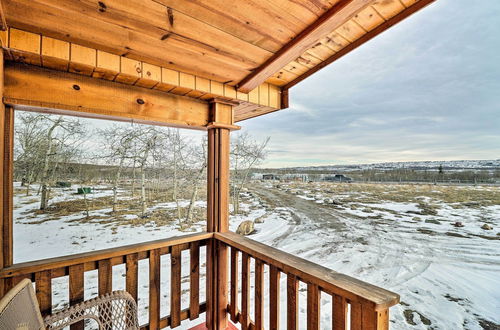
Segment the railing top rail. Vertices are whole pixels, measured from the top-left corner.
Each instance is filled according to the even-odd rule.
[[[277,249],[230,232],[224,233],[214,233],[214,238],[247,254],[268,264],[276,267],[285,273],[292,274],[298,277],[303,281],[318,285],[324,291],[330,294],[337,294],[353,301],[364,303],[372,303],[375,310],[383,310],[398,303],[400,298],[398,294],[359,280],[341,273],[338,273],[330,269]]]
[[[102,260],[155,249],[169,247],[191,242],[200,241],[213,238],[213,233],[206,233],[197,233],[157,240],[117,247],[64,256],[33,261],[16,264],[0,270],[0,278],[4,278],[28,274],[41,271],[53,269]]]

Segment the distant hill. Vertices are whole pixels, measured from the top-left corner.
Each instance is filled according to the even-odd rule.
[[[443,170],[461,171],[468,170],[500,170],[500,159],[494,160],[465,160],[443,161],[425,161],[403,162],[388,162],[367,164],[345,165],[331,165],[315,166],[295,167],[266,169],[258,169],[258,172],[273,170],[284,170],[296,172],[342,172],[346,171],[350,172],[354,171],[371,170],[378,170],[383,171],[399,169],[422,170],[437,170],[441,165]]]

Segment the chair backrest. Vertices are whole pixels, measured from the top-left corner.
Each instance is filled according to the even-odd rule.
[[[43,321],[31,280],[24,279],[7,293],[5,296],[0,299],[0,329],[25,330],[36,330],[45,329]]]

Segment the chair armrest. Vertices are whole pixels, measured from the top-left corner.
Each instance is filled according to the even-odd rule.
[[[137,315],[137,306],[135,301],[130,294],[125,291],[114,291],[114,292],[97,297],[70,307],[60,312],[48,316],[43,320],[47,329],[54,330],[62,329],[72,324],[89,319],[95,320],[99,326],[99,329],[111,329],[124,330],[139,329]]]

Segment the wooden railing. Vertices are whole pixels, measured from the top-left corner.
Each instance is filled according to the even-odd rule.
[[[43,316],[52,313],[53,304],[52,299],[53,293],[52,280],[56,278],[62,278],[67,276],[68,286],[69,306],[74,305],[84,300],[84,276],[85,272],[97,270],[98,291],[99,295],[110,292],[114,289],[113,282],[113,266],[125,265],[125,289],[138,301],[139,261],[145,259],[149,260],[149,322],[140,329],[157,329],[169,326],[173,328],[179,326],[182,320],[189,319],[193,320],[206,310],[206,302],[200,303],[199,299],[200,285],[200,247],[206,245],[208,240],[214,236],[210,233],[201,233],[143,243],[68,256],[17,264],[0,270],[0,281],[3,281],[4,293],[24,278],[28,278],[35,282],[36,293]],[[160,318],[160,307],[162,303],[160,284],[160,256],[170,254],[170,315]],[[190,285],[189,294],[189,308],[181,310],[181,276],[182,254],[183,250],[189,250],[190,267],[189,278]],[[83,324],[72,325],[72,329],[83,329]]]
[[[268,292],[269,300],[269,329],[279,329],[280,311],[280,282],[281,274],[286,274],[286,308],[287,329],[299,329],[299,281],[307,284],[307,329],[320,329],[320,301],[322,292],[330,296],[332,301],[332,310],[326,312],[331,314],[331,325],[321,325],[321,328],[362,330],[388,329],[388,311],[389,307],[399,302],[399,296],[391,292],[336,272],[303,259],[233,233],[215,233],[213,237],[230,247],[230,298],[228,308],[232,322],[240,322],[242,329],[264,329],[264,303],[265,293]],[[254,320],[250,316],[251,292],[250,293],[251,259],[255,259],[254,274],[255,281],[254,290]],[[267,289],[264,281],[264,265],[269,266],[269,283]],[[238,303],[241,293],[241,311]],[[239,283],[241,279],[241,290]]]
[[[299,282],[307,285],[306,319],[307,329],[331,328],[335,330],[353,329],[376,330],[388,329],[388,308],[400,301],[398,295],[284,252],[233,233],[201,233],[79,254],[18,264],[0,270],[0,296],[24,278],[35,281],[36,293],[43,316],[52,313],[53,306],[52,297],[55,292],[52,283],[53,279],[62,278],[67,281],[69,305],[74,305],[84,300],[84,273],[97,270],[97,290],[99,295],[110,292],[117,287],[113,280],[113,266],[125,265],[125,288],[137,301],[139,294],[139,261],[147,258],[149,265],[149,300],[148,304],[149,322],[140,329],[176,328],[186,319],[194,320],[207,310],[207,302],[200,303],[200,247],[214,239],[230,249],[230,281],[221,285],[229,285],[230,296],[227,312],[233,322],[241,324],[242,329],[263,329],[265,324],[269,324],[269,329],[280,329],[280,295],[281,275],[286,274],[286,305],[283,309],[287,320],[286,329],[299,329]],[[170,255],[170,314],[161,318],[160,309],[166,302],[162,300],[160,275],[161,269],[160,257],[164,255]],[[189,250],[189,307],[181,310],[181,276],[182,254],[183,250]],[[331,325],[320,324],[322,292],[331,297],[332,309],[326,312],[331,314]],[[251,302],[251,262],[253,258],[254,295]],[[269,299],[269,314],[264,311],[266,293]],[[269,268],[269,283],[265,285],[265,269]],[[84,324],[75,324],[71,329],[84,329]],[[251,318],[251,303],[254,304],[254,314]],[[218,274],[217,282],[226,277]]]

